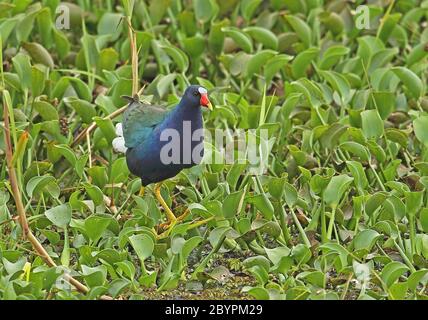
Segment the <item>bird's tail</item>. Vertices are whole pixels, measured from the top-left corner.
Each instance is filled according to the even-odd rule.
[[[113,139],[112,144],[114,151],[118,153],[126,153],[127,149],[127,148],[125,145],[125,140],[123,136],[122,122],[121,124],[120,122],[116,124],[116,128],[115,133],[116,131],[116,138]]]

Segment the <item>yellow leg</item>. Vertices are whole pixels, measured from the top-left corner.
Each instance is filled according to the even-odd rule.
[[[140,197],[144,196],[145,192],[145,188],[146,187],[142,186],[139,192],[139,196],[142,196]]]
[[[160,203],[164,209],[168,220],[171,224],[176,222],[178,220],[177,219],[173,213],[164,200],[161,194],[161,188],[162,182],[160,182],[156,184],[154,188],[154,192],[157,199]]]
[[[186,209],[184,213],[178,217],[176,219],[176,223],[181,222],[189,215],[190,211],[189,209]],[[158,226],[162,229],[163,229],[167,228],[170,224],[169,222],[165,222],[167,223],[163,223]]]
[[[172,211],[168,206],[163,198],[161,194],[161,190],[162,182],[160,182],[155,185],[154,189],[154,193],[157,199],[165,211],[168,221],[165,223],[163,223],[158,226],[160,230],[164,230],[163,232],[157,235],[157,239],[162,239],[167,238],[176,224],[185,220],[185,218],[189,215],[190,211],[189,209],[186,209],[184,213],[177,218]],[[189,225],[189,229],[196,228],[212,220],[215,217],[211,217],[205,220],[195,221]]]
[[[163,232],[157,235],[157,239],[159,240],[164,239],[168,237],[172,230],[174,225],[179,221],[178,219],[182,217],[184,214],[178,218],[177,219],[177,220],[167,226],[167,229]],[[187,230],[190,230],[198,227],[205,224],[214,219],[214,217],[211,217],[206,219],[194,222],[193,223],[189,225]]]
[[[182,221],[189,215],[190,211],[188,208],[187,208],[184,213],[177,218],[177,221]]]

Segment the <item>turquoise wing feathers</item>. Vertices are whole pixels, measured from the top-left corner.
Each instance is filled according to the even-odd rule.
[[[168,113],[168,110],[152,105],[142,103],[135,99],[130,104],[126,110],[125,110],[122,123],[123,132],[123,136],[125,140],[125,146],[128,148],[133,148],[144,142],[156,126],[163,121]]]

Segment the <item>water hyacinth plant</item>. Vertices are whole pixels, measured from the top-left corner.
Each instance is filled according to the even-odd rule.
[[[0,98],[0,299],[26,299],[258,299],[263,300],[330,299],[428,299],[428,98],[427,94],[428,40],[428,0],[359,1],[319,0],[220,0],[26,1],[8,0],[0,3]],[[192,96],[200,116],[195,120],[213,139],[205,139],[203,159],[166,176],[159,173],[166,169],[153,164],[157,175],[142,190],[142,156],[161,154],[152,134],[160,124],[175,129],[174,107]],[[141,105],[141,114],[129,122],[128,100]],[[130,149],[149,142],[142,153],[130,157]],[[186,88],[197,88],[184,99]],[[153,106],[163,109],[147,114]],[[202,108],[212,102],[212,111]]]

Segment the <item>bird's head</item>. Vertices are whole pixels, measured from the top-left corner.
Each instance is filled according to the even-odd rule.
[[[183,97],[186,101],[187,102],[196,107],[202,106],[212,110],[212,106],[208,98],[208,94],[207,90],[203,87],[198,85],[190,85],[186,90]]]

